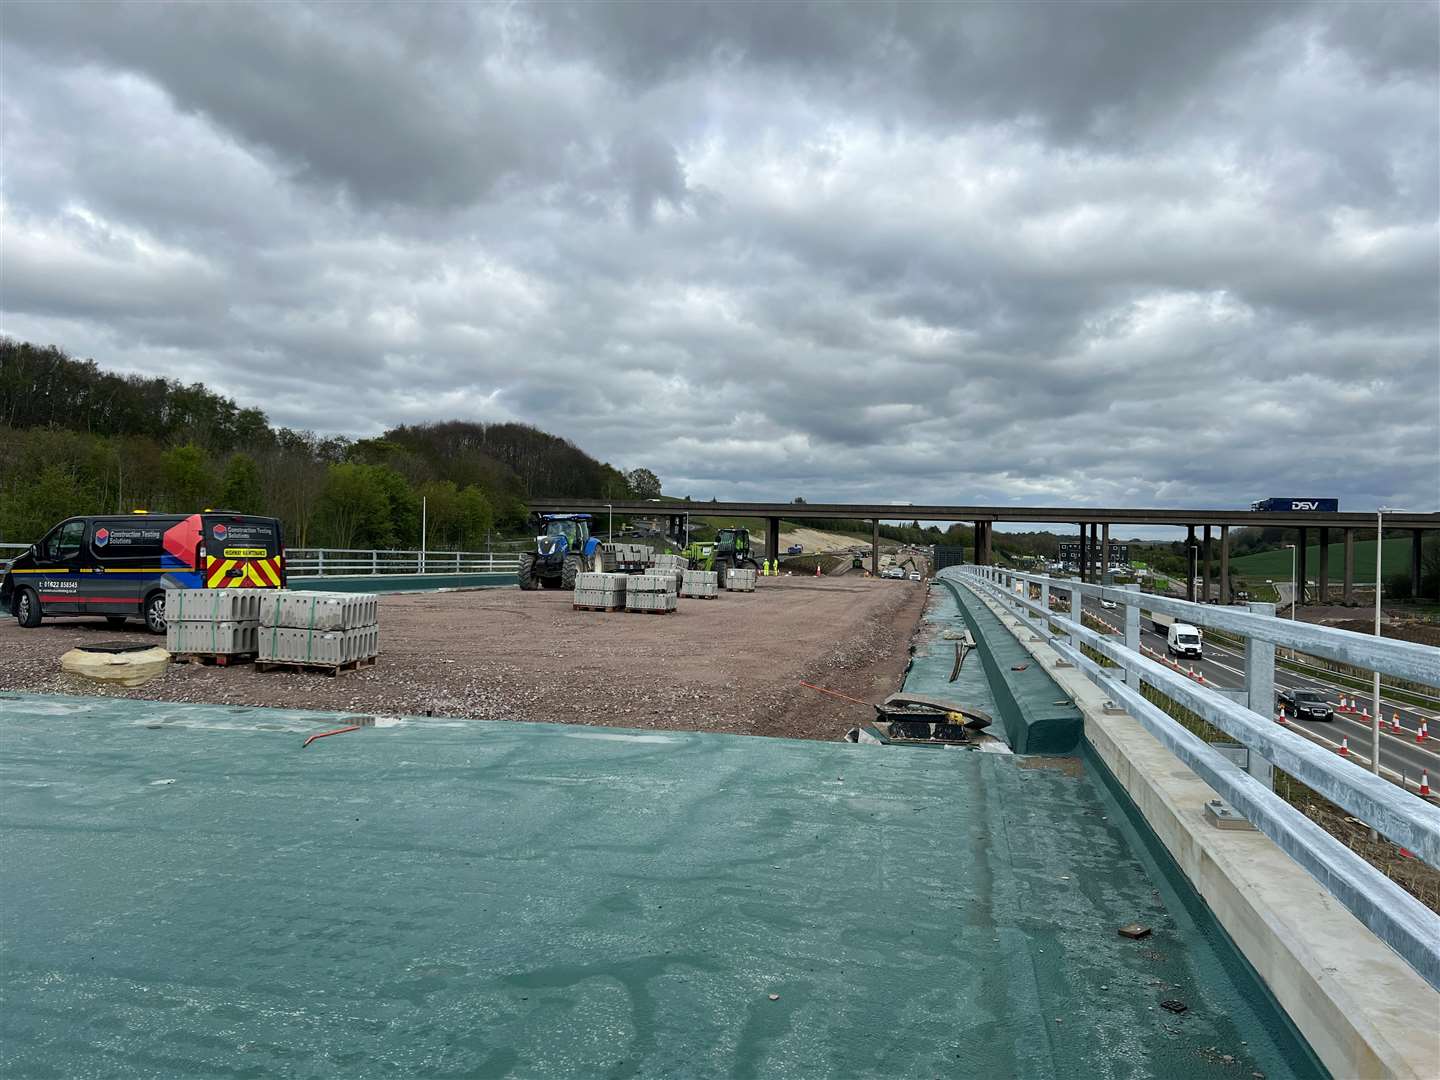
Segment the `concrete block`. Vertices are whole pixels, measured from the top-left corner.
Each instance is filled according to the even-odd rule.
[[[648,592],[632,592],[626,593],[625,610],[634,612],[645,611],[657,611],[670,612],[677,610],[677,597],[675,593],[670,591]]]
[[[686,597],[712,597],[718,595],[718,573],[710,571],[688,570],[683,572],[679,595]]]
[[[639,593],[656,593],[665,592],[673,594],[678,593],[678,582],[674,573],[666,572],[664,573],[650,573],[632,576],[627,584],[626,589],[627,596]]]
[[[596,572],[583,572],[576,575],[575,592],[612,592],[624,595],[629,579],[629,575],[618,573]]]
[[[167,619],[166,634],[166,648],[173,653],[192,653],[226,655],[256,654],[258,646],[258,625],[253,621],[244,622],[224,621],[171,621]]]
[[[342,630],[375,625],[378,621],[378,597],[374,594],[278,590],[265,593],[259,609],[259,622],[262,627],[326,630]]]
[[[238,589],[168,589],[165,597],[167,622],[255,622],[259,617],[262,600],[280,590]]]
[[[758,573],[755,569],[733,568],[726,571],[725,578],[725,587],[728,591],[751,592],[755,591]]]
[[[626,592],[596,589],[590,590],[583,590],[577,587],[573,594],[573,603],[578,606],[608,608],[625,607]]]
[[[286,627],[269,627],[259,629],[258,659],[265,661],[279,661],[325,665],[337,665],[370,658],[379,655],[379,636],[377,624],[343,630],[324,631]]]

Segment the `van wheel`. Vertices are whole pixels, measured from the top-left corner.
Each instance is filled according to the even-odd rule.
[[[164,634],[166,630],[165,607],[165,591],[154,591],[146,598],[144,606],[144,616],[147,629],[154,634]]]
[[[18,591],[13,610],[19,626],[26,628],[33,628],[39,626],[41,622],[41,611],[38,598],[32,589],[23,588]]]

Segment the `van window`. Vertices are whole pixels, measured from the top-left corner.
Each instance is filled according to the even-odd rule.
[[[163,550],[163,525],[155,521],[132,518],[106,519],[95,521],[90,540],[92,552],[99,557],[131,557],[149,559],[159,558]]]
[[[48,559],[63,560],[75,558],[79,554],[85,530],[85,521],[70,521],[60,526],[47,543],[45,553]]]
[[[205,517],[204,537],[207,553],[212,556],[228,558],[260,558],[278,554],[280,550],[279,540],[273,519],[238,516],[210,516]]]

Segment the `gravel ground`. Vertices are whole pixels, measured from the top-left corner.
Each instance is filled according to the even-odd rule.
[[[66,693],[104,693],[139,699],[709,731],[825,739],[837,738],[872,711],[798,686],[802,679],[872,702],[898,689],[926,591],[920,584],[853,577],[821,579],[795,577],[762,581],[755,594],[723,594],[715,600],[683,600],[674,616],[573,611],[568,593],[511,589],[383,596],[380,603],[381,657],[376,667],[334,678],[311,672],[257,672],[252,665],[172,664],[161,679],[136,690],[105,689],[59,672],[59,657],[74,645],[104,640],[156,641],[138,628],[115,631],[99,620],[55,620],[25,631],[8,619],[0,624],[0,690]]]

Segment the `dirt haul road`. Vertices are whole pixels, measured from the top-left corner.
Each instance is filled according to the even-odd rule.
[[[724,593],[712,600],[683,599],[673,616],[574,611],[568,592],[506,590],[382,596],[380,606],[381,657],[376,667],[334,678],[311,672],[259,672],[251,665],[172,664],[160,680],[135,690],[103,689],[59,672],[59,657],[76,644],[109,640],[155,641],[137,627],[116,632],[99,620],[56,620],[27,631],[8,618],[0,626],[0,690],[109,694],[140,699],[569,723],[833,739],[874,712],[800,687],[803,679],[873,702],[898,688],[926,590],[917,583],[848,577],[834,580],[794,577],[762,580],[753,595]]]

